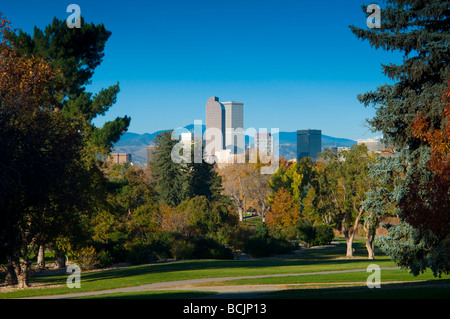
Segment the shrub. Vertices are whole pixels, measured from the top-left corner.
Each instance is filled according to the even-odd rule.
[[[311,224],[307,223],[303,223],[298,226],[298,238],[301,243],[307,247],[314,245],[314,243],[316,235],[316,231],[315,227]]]
[[[109,251],[103,250],[98,253],[97,258],[98,261],[97,266],[100,268],[105,268],[110,267],[113,263],[113,258]]]
[[[293,251],[295,247],[289,242],[283,239],[276,238],[268,236],[264,237],[257,235],[253,235],[248,238],[245,243],[244,250],[250,257],[254,258],[263,257],[267,257],[271,256],[275,254],[282,254],[289,253]]]
[[[300,241],[307,247],[314,246],[326,245],[330,244],[334,237],[334,233],[330,225],[321,225],[315,226],[311,224],[300,224],[298,227],[298,237]]]
[[[74,262],[80,266],[81,270],[87,270],[95,268],[95,267],[98,263],[97,254],[94,247],[92,246],[88,246],[90,247],[84,247],[80,249],[73,252],[73,258]]]
[[[170,251],[174,259],[178,260],[187,259],[191,259],[193,258],[193,254],[195,250],[195,244],[189,241],[184,238],[177,238],[172,240]]]
[[[143,264],[154,262],[157,258],[153,252],[150,244],[142,242],[138,240],[136,240],[130,243],[127,243],[126,247],[128,252],[127,256],[127,260],[130,264],[134,265]]]
[[[332,227],[328,225],[320,225],[315,227],[315,231],[316,235],[315,236],[314,245],[329,245],[332,241],[334,238],[334,233]]]
[[[171,251],[175,259],[233,259],[234,257],[231,249],[227,248],[219,243],[213,239],[209,238],[200,237],[198,238],[178,238],[172,241]]]

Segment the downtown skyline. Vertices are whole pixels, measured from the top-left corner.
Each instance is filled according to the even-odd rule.
[[[349,25],[364,27],[367,19],[360,6],[371,1],[353,0],[340,4],[328,0],[319,4],[306,1],[247,1],[243,3],[236,1],[218,2],[192,1],[188,3],[180,1],[134,1],[133,5],[116,1],[91,3],[87,1],[60,2],[56,6],[54,1],[10,3],[2,4],[1,10],[12,22],[13,27],[32,34],[34,25],[42,29],[55,17],[65,20],[69,15],[65,8],[71,3],[79,4],[86,23],[102,23],[113,33],[106,45],[103,63],[96,69],[92,83],[86,91],[96,93],[102,88],[119,82],[121,90],[116,103],[105,116],[94,119],[94,123],[100,126],[106,121],[125,115],[131,116],[131,123],[128,131],[140,134],[180,127],[197,120],[205,121],[204,107],[205,97],[217,95],[223,100],[243,101],[246,105],[244,113],[246,127],[265,128],[278,128],[282,131],[293,131],[310,128],[322,129],[323,134],[356,140],[374,137],[380,133],[372,133],[365,123],[365,119],[373,117],[375,110],[359,103],[357,96],[389,81],[382,73],[381,64],[398,63],[401,57],[397,52],[392,53],[375,50],[367,43],[359,40],[350,32]]]

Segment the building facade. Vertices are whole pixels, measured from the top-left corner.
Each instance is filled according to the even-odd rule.
[[[213,96],[207,100],[206,107],[206,129],[204,137],[205,145],[205,151],[207,156],[214,156],[223,150],[228,150],[230,154],[244,154],[245,150],[244,120],[243,111],[243,103],[234,101],[224,102],[219,102],[219,97]]]
[[[255,133],[255,148],[261,152],[265,152],[266,154],[271,155],[273,154],[273,138],[270,133]]]
[[[317,159],[318,155],[322,150],[322,139],[321,130],[306,129],[308,130],[297,130],[297,160],[304,157],[309,157],[313,159]]]
[[[245,151],[244,121],[243,108],[243,103],[235,101],[231,101],[227,102],[223,102],[225,109],[225,149],[230,150],[231,154],[243,154]]]
[[[219,98],[215,96],[211,96],[207,101],[206,106],[206,129],[204,138],[207,155],[212,156],[217,152],[223,149],[225,144],[225,137],[224,133],[225,129],[225,108],[223,104],[219,102]]]
[[[129,153],[112,153],[109,155],[113,158],[110,161],[110,163],[114,164],[118,164],[131,163],[132,161],[132,155]]]

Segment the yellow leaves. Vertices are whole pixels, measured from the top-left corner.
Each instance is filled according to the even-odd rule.
[[[4,106],[33,108],[44,109],[51,109],[58,103],[53,96],[53,91],[62,85],[58,74],[53,68],[51,64],[39,58],[22,56],[12,46],[2,45],[0,49],[0,68],[1,72],[0,83],[0,98]]]

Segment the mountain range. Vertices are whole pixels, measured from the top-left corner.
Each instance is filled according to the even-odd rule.
[[[124,133],[118,142],[114,146],[114,152],[127,153],[131,153],[133,162],[138,165],[143,165],[146,161],[146,147],[149,146],[154,145],[154,137],[166,130],[161,130],[151,133],[147,133],[141,134],[129,132]],[[287,159],[292,159],[296,157],[297,147],[297,131],[292,132],[279,132],[279,143],[280,147],[279,151],[279,155]],[[352,145],[357,144],[357,141],[349,139],[333,137],[325,135],[322,135],[322,148],[341,147],[349,147]],[[252,143],[253,137],[246,135],[246,144]],[[193,124],[183,127],[191,132],[194,128],[194,125]],[[204,132],[206,126],[202,125],[202,131]]]

